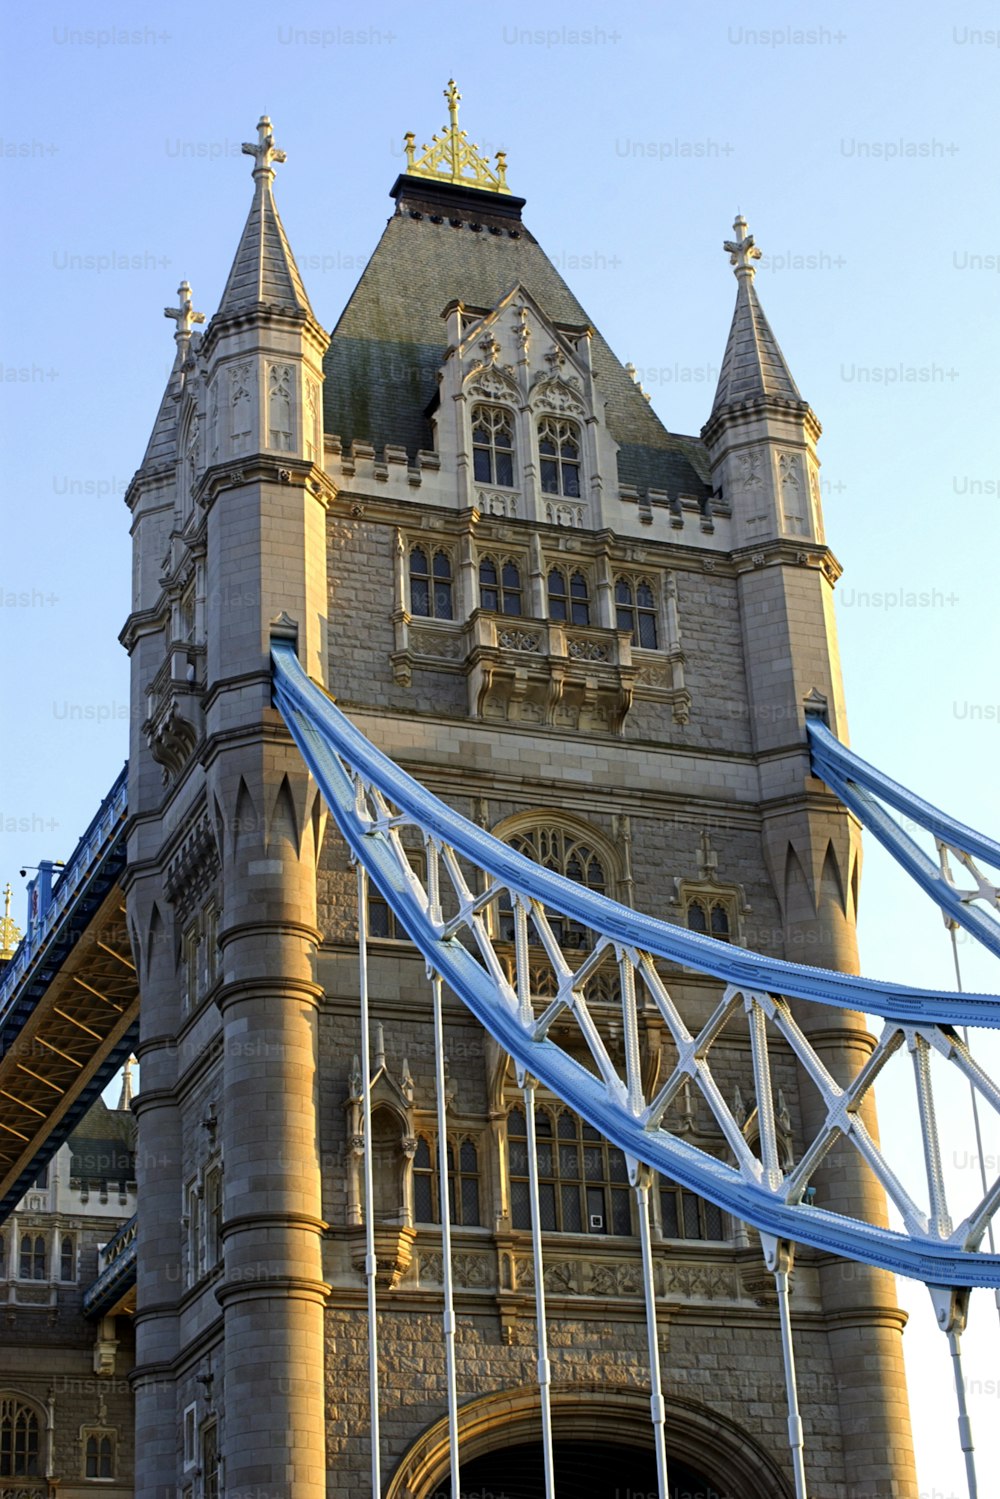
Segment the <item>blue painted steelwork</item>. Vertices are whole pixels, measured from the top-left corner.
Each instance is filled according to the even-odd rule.
[[[514,1059],[628,1154],[767,1233],[936,1284],[1000,1286],[1000,1256],[976,1252],[986,1221],[965,1222],[946,1239],[912,1228],[905,1234],[860,1222],[805,1204],[802,1182],[772,1187],[710,1156],[647,1119],[630,1104],[623,1087],[594,1076],[550,1040],[533,1035],[520,1014],[516,995],[484,951],[477,957],[431,911],[426,893],[411,872],[402,868],[384,825],[378,827],[364,806],[368,784],[431,840],[474,864],[512,894],[556,910],[607,939],[633,963],[645,952],[723,979],[752,1002],[770,1003],[771,992],[891,1017],[886,1034],[914,1036],[938,1049],[951,1048],[954,1025],[1000,1025],[1000,998],[909,988],[771,959],[641,915],[533,863],[446,807],[365,738],[306,675],[290,642],[272,641],[275,699],[348,844],[428,962]]]
[[[124,871],[126,861],[127,763],[115,780],[57,878],[50,901],[31,939],[24,937],[0,977],[0,1055],[16,1044],[18,1037],[70,950],[78,943],[91,918]],[[0,1200],[0,1225],[4,1222],[31,1185],[119,1071],[138,1044],[139,1028],[136,1023],[115,1047],[32,1159]]]
[[[933,861],[874,798],[878,798],[912,820],[946,846],[961,851],[1000,869],[1000,844],[943,813],[861,759],[839,741],[819,718],[807,720],[813,769],[945,913],[949,919],[966,929],[996,956],[1000,956],[1000,923],[962,898]]]

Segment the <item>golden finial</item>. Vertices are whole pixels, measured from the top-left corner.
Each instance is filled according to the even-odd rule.
[[[414,133],[408,132],[404,137],[407,171],[409,175],[500,193],[511,193],[506,181],[506,152],[496,152],[496,169],[492,169],[475,144],[468,141],[467,134],[458,124],[458,108],[461,97],[454,79],[450,79],[444,94],[449,110],[449,126],[442,129],[442,135],[432,135],[432,144],[423,146],[423,154],[417,159]]]
[[[0,921],[0,962],[8,962],[12,957],[23,935],[16,925],[10,915],[12,896],[12,888],[8,881],[4,891],[5,908],[3,917]]]

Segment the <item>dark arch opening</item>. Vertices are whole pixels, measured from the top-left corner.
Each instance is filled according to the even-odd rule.
[[[596,1499],[658,1499],[658,1485],[653,1450],[603,1442],[557,1439],[554,1444],[554,1464],[557,1493]],[[460,1489],[463,1499],[545,1499],[541,1441],[496,1448],[461,1466]],[[722,1495],[711,1483],[680,1460],[668,1457],[669,1499],[739,1499],[734,1495]],[[447,1480],[436,1488],[432,1499],[450,1499],[450,1484]]]

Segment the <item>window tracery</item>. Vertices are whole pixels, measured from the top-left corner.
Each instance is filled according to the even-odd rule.
[[[28,1478],[40,1476],[41,1424],[37,1412],[16,1396],[0,1396],[0,1478]]]
[[[511,616],[523,615],[523,594],[521,562],[516,558],[485,555],[479,561],[480,605],[483,609]]]
[[[580,626],[588,626],[590,622],[590,587],[586,575],[577,568],[567,575],[567,571],[560,567],[551,567],[548,573],[547,586],[549,619],[559,622],[565,622]]]
[[[555,417],[545,417],[539,422],[538,435],[541,486],[543,494],[558,495],[578,499],[581,495],[581,448],[579,428],[573,422]]]
[[[477,1144],[471,1137],[466,1136],[454,1141],[449,1140],[447,1148],[450,1222],[464,1226],[481,1226],[479,1153]],[[439,1174],[436,1142],[421,1134],[417,1139],[413,1162],[413,1211],[415,1223],[440,1223]]]
[[[535,1112],[539,1186],[540,1225],[543,1231],[623,1236],[633,1234],[630,1184],[624,1153],[568,1109],[538,1105]],[[510,1182],[511,1225],[516,1229],[531,1229],[526,1116],[518,1105],[507,1114],[508,1159]]]
[[[630,633],[633,645],[645,649],[657,649],[659,642],[659,625],[655,591],[649,578],[633,578],[627,575],[618,575],[614,582],[616,629]]]
[[[452,558],[444,548],[431,549],[422,545],[411,547],[409,558],[410,611],[414,616],[450,620],[454,619],[454,582]]]
[[[512,413],[501,406],[480,405],[473,408],[472,416],[473,466],[474,477],[477,482],[507,487],[515,487],[514,463],[515,455]]]

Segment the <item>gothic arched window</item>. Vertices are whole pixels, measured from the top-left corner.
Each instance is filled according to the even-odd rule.
[[[90,1478],[113,1478],[115,1474],[115,1439],[113,1433],[101,1430],[91,1430],[84,1433],[85,1449],[85,1477]]]
[[[715,898],[705,895],[690,896],[686,914],[687,927],[691,930],[729,943],[732,939],[732,924],[731,901],[724,898]]]
[[[514,487],[514,454],[513,421],[511,413],[500,407],[480,405],[474,408],[472,415],[473,463],[475,481],[506,487]]]
[[[23,1234],[20,1243],[20,1256],[19,1275],[21,1279],[45,1280],[46,1276],[46,1242],[42,1235]]]
[[[624,1153],[568,1109],[549,1109],[538,1106],[535,1113],[538,1166],[540,1224],[543,1231],[629,1235],[633,1232],[628,1172]],[[522,1108],[514,1107],[507,1116],[508,1155],[510,1179],[511,1224],[514,1229],[531,1229],[526,1118]]]
[[[557,566],[549,570],[547,584],[549,617],[554,621],[565,622],[585,626],[590,624],[589,586],[586,576],[578,570],[572,573],[567,586],[566,573]]]
[[[503,838],[511,847],[534,861],[599,894],[609,894],[608,872],[605,861],[592,842],[583,835],[563,826],[539,824],[535,827],[516,831]],[[547,915],[554,936],[561,947],[568,949],[582,949],[590,946],[590,935],[588,929],[558,912],[549,911]],[[498,899],[499,937],[512,942],[514,934],[514,918],[509,896],[505,894]],[[530,940],[537,940],[529,923]]]
[[[37,1413],[15,1397],[4,1396],[0,1398],[0,1478],[14,1478],[37,1477],[40,1473],[40,1425]]]
[[[451,558],[446,551],[439,549],[431,553],[423,546],[411,548],[409,560],[410,612],[416,616],[450,620],[454,618],[453,597],[453,574]]]
[[[455,1142],[448,1142],[448,1174],[450,1221],[465,1226],[480,1226],[480,1179],[478,1147],[470,1137],[464,1137],[458,1143],[457,1171],[456,1165]],[[440,1223],[439,1179],[436,1151],[425,1137],[419,1136],[413,1160],[413,1189],[414,1223]]]
[[[620,575],[615,581],[616,627],[620,631],[628,631],[631,636],[632,644],[641,648],[656,649],[658,645],[657,611],[654,591],[648,579],[643,578],[636,580]]]
[[[581,450],[579,430],[573,422],[547,416],[539,423],[538,434],[542,493],[577,498],[581,496]]]
[[[60,1281],[73,1281],[75,1277],[75,1243],[73,1235],[64,1233],[60,1240]]]
[[[512,558],[499,559],[492,556],[486,556],[481,559],[479,567],[480,595],[480,605],[483,609],[508,615],[518,616],[522,614],[523,595],[520,564]]]

